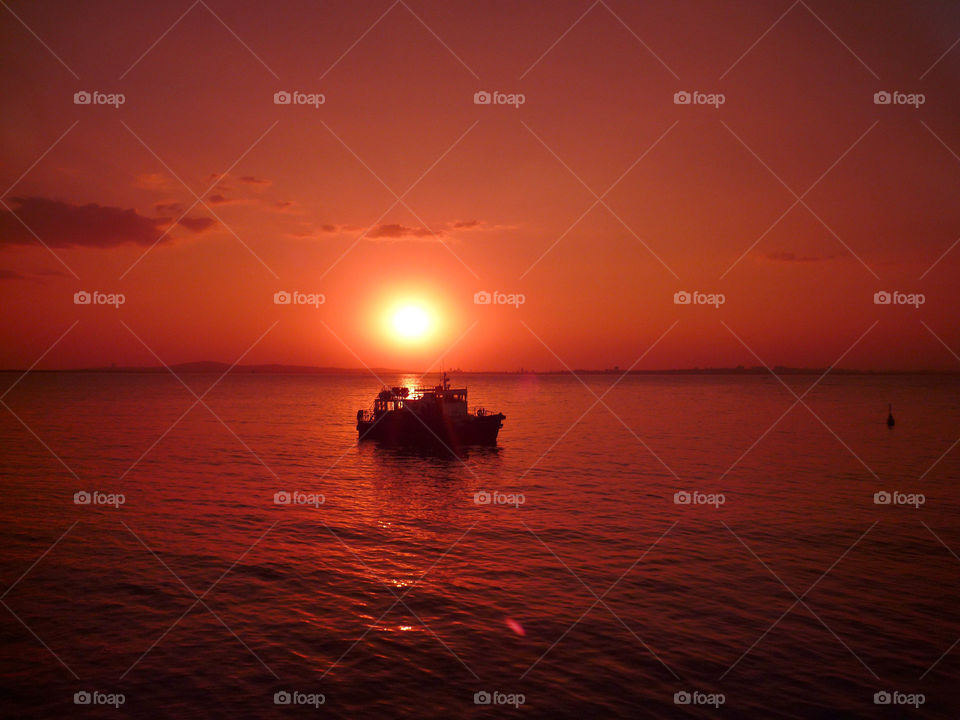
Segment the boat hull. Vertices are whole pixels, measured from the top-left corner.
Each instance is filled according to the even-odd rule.
[[[400,445],[445,445],[451,448],[455,448],[473,445],[495,445],[504,418],[504,414],[470,415],[456,418],[446,417],[422,417],[409,411],[399,410],[385,413],[376,419],[357,421],[357,428],[360,440],[374,440],[389,444]]]

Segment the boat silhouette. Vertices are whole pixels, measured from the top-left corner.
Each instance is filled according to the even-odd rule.
[[[491,413],[480,407],[473,413],[469,413],[467,401],[468,392],[466,388],[452,388],[445,372],[440,384],[431,388],[415,388],[399,387],[385,388],[376,396],[372,410],[358,410],[356,425],[360,440],[374,440],[397,445],[444,445],[451,449],[474,445],[495,445],[505,414]]]

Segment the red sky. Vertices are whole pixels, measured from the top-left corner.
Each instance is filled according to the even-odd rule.
[[[0,368],[54,368],[158,364],[148,347],[165,363],[205,360],[260,362],[425,369],[438,363],[470,369],[630,367],[668,330],[637,368],[753,365],[828,366],[960,370],[957,273],[960,263],[960,136],[960,6],[947,2],[421,2],[182,2],[9,3],[0,13],[2,35],[0,192]],[[434,317],[433,333],[418,344],[399,342],[384,325],[385,314],[406,301],[420,304]],[[124,294],[122,307],[73,304],[78,290]],[[724,294],[721,308],[674,304],[677,291]],[[320,307],[275,305],[274,292],[323,293]],[[877,291],[923,293],[923,306],[874,304]],[[482,90],[524,94],[521,107],[473,103]],[[523,306],[474,304],[477,291],[524,294]],[[77,91],[124,94],[122,106],[74,104]],[[324,94],[321,106],[274,104],[277,91]],[[724,94],[722,106],[674,104],[679,91]],[[923,94],[923,105],[874,103],[877,91]]]

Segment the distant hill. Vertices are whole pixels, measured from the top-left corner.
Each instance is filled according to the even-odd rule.
[[[349,368],[276,364],[236,365],[215,361],[197,361],[169,366],[175,373],[234,374],[284,374],[353,375],[368,376],[372,373],[377,375],[422,374],[421,370],[402,370],[391,368]],[[677,369],[631,370],[626,374],[635,375],[769,375],[770,371],[761,366],[741,367],[731,368],[695,368]],[[513,371],[486,371],[453,369],[447,372],[453,376],[486,375],[568,375],[574,373],[578,375],[595,375],[600,374],[620,376],[628,371],[616,367],[608,369],[578,369],[574,370],[540,371],[522,369]],[[161,366],[110,366],[108,367],[80,368],[65,370],[31,370],[33,372],[147,373],[168,373],[168,368]],[[828,373],[833,376],[842,375],[959,375],[958,371],[902,370],[878,371],[837,368],[831,368]],[[796,368],[777,366],[772,369],[778,375],[820,375],[828,372],[828,368]],[[25,372],[25,369],[7,369],[0,372]],[[437,374],[436,370],[427,374]]]
[[[197,361],[171,365],[170,369],[177,373],[210,373],[222,374],[227,372],[240,374],[247,373],[280,374],[354,374],[369,375],[371,370],[364,368],[345,368],[275,364],[241,365],[232,366],[227,363],[212,361]],[[161,366],[125,367],[110,366],[77,370],[82,372],[157,373],[169,372],[168,368]],[[402,372],[397,370],[385,368],[372,368],[373,372],[380,374],[392,374]]]

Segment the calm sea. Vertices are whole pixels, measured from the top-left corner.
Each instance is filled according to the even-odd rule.
[[[374,377],[228,375],[194,374],[182,376],[201,402],[170,374],[33,373],[18,383],[0,409],[2,500],[2,711],[8,717],[260,718],[265,717],[876,717],[956,717],[960,711],[960,512],[960,378],[896,376],[827,377],[805,395],[816,376],[771,377],[649,376],[625,378],[607,393],[615,376],[469,376],[470,404],[507,414],[498,446],[447,458],[356,443],[355,415],[381,387]],[[414,377],[386,377],[388,384],[411,383]],[[77,492],[90,493],[90,504],[76,504]],[[884,424],[892,402],[896,428]],[[18,378],[4,373],[3,389]]]

